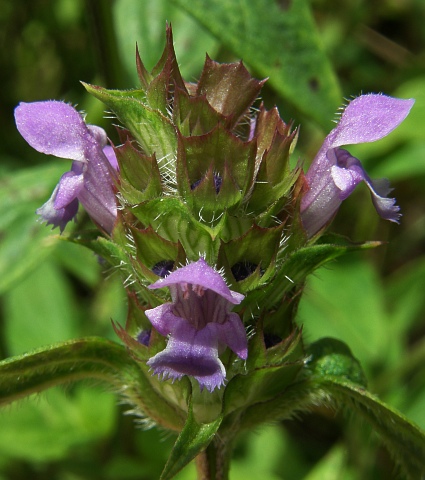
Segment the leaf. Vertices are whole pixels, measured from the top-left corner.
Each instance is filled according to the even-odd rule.
[[[84,379],[97,379],[110,384],[123,394],[125,399],[133,408],[133,412],[146,415],[152,420],[167,428],[180,431],[183,425],[183,412],[170,404],[153,389],[149,379],[142,370],[140,365],[132,358],[125,348],[115,343],[101,338],[91,337],[83,339],[71,341],[40,349],[32,353],[10,358],[0,362],[0,406],[8,404],[19,399],[44,390],[52,386]]]
[[[6,317],[4,332],[9,354],[17,355],[42,345],[49,344],[60,341],[70,340],[77,335],[78,307],[68,281],[64,273],[49,259],[28,275],[18,285],[4,294],[4,306]]]
[[[206,448],[213,438],[219,427],[222,420],[222,415],[215,420],[209,423],[197,423],[194,416],[193,411],[192,399],[190,399],[189,404],[188,416],[183,429],[177,439],[175,443],[169,458],[160,478],[160,480],[166,480],[170,479],[194,458]]]
[[[305,293],[300,302],[297,318],[297,322],[303,325],[304,332],[312,342],[323,337],[334,337],[347,343],[365,368],[369,368],[377,362],[389,362],[394,359],[393,355],[397,352],[398,336],[393,330],[386,312],[382,287],[376,272],[368,262],[346,258],[348,261],[342,261],[332,265],[332,269],[326,268],[321,269],[308,279]]]
[[[313,375],[320,376],[334,376],[348,380],[362,387],[366,387],[367,382],[363,371],[359,362],[352,354],[348,346],[339,340],[331,338],[322,338],[309,346],[306,352],[307,358],[305,366]]]
[[[135,63],[135,46],[137,41],[141,58],[149,71],[154,67],[163,52],[165,26],[167,21],[173,25],[176,51],[183,75],[189,81],[198,75],[202,68],[206,51],[212,55],[217,49],[218,41],[196,22],[185,12],[170,4],[170,0],[158,0],[154,2],[135,0],[118,0],[113,3],[113,16],[120,55],[124,65],[133,82],[138,82]]]
[[[51,233],[51,229],[37,222],[38,218],[34,211],[46,201],[58,180],[66,168],[66,164],[58,162],[22,170],[5,175],[0,180],[0,202],[2,209],[0,216],[0,293],[4,292],[15,284],[44,260],[55,243],[54,238]]]
[[[378,434],[394,459],[408,478],[412,480],[421,478],[425,473],[425,432],[421,430],[400,413],[385,404],[375,396],[353,383],[345,381],[335,377],[324,377],[320,382],[320,386],[336,400],[337,404],[347,409],[350,413],[355,412],[370,424]]]
[[[335,112],[341,101],[341,95],[337,80],[323,51],[320,40],[308,3],[303,0],[294,0],[284,3],[287,7],[281,6],[283,2],[267,0],[237,0],[214,2],[207,0],[172,0],[175,4],[181,6],[238,56],[264,77],[269,77],[269,83],[280,95],[306,115],[314,119],[328,130]]]
[[[318,268],[343,255],[353,251],[375,247],[381,244],[378,242],[367,242],[359,244],[349,242],[342,237],[330,236],[325,236],[320,239],[326,242],[332,241],[332,243],[317,244],[312,246],[308,246],[294,251],[285,258],[280,260],[282,263],[273,280],[268,287],[264,287],[259,291],[255,291],[243,301],[244,306],[249,301],[251,305],[255,303],[266,305],[269,308],[280,301],[289,292],[297,285],[302,284],[307,276]]]
[[[38,462],[58,461],[67,457],[71,449],[78,447],[86,448],[94,442],[104,441],[107,437],[113,434],[117,418],[116,401],[114,395],[102,391],[98,388],[80,386],[70,392],[65,392],[61,389],[52,389],[45,395],[37,397],[37,401],[25,402],[16,409],[5,409],[0,412],[0,451],[9,457]]]

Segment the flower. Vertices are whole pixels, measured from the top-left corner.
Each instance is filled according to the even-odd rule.
[[[58,101],[46,101],[44,102],[22,103],[15,109],[15,119],[18,130],[27,142],[39,152],[73,160],[71,170],[62,176],[51,197],[37,212],[46,222],[63,231],[67,223],[75,217],[80,201],[94,222],[106,232],[111,234],[117,215],[116,200],[114,190],[115,172],[119,167],[112,147],[107,145],[107,136],[102,128],[86,124],[81,116],[71,105]]]
[[[146,362],[156,375],[161,375],[165,378],[179,379],[184,375],[192,376],[200,383],[200,389],[207,388],[210,392],[224,384],[226,370],[218,355],[226,345],[242,359],[247,359],[247,341],[245,329],[238,314],[229,312],[234,304],[239,304],[245,296],[230,290],[219,273],[209,266],[201,257],[198,261],[176,270],[148,287],[153,289],[169,287],[173,301],[146,311],[146,315],[156,330],[163,336],[169,336],[167,347]]]
[[[322,146],[311,165],[305,177],[308,188],[301,201],[301,214],[302,222],[307,234],[311,237],[329,222],[338,209],[342,201],[346,199],[353,191],[357,184],[364,181],[370,189],[373,203],[378,213],[382,218],[398,223],[400,215],[399,208],[395,203],[395,199],[387,197],[391,190],[387,179],[371,180],[363,168],[361,162],[339,147],[343,145],[373,142],[385,137],[405,119],[414,103],[413,99],[404,100],[377,94],[370,94],[360,96],[351,101],[345,109],[338,124],[325,139]]]

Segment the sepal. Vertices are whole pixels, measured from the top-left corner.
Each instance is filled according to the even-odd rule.
[[[120,199],[126,204],[137,204],[155,197],[159,197],[162,193],[162,187],[161,176],[155,154],[149,156],[138,150],[128,138],[124,144],[114,149],[116,154],[120,170]]]

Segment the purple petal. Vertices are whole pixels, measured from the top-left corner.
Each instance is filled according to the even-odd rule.
[[[87,129],[94,138],[101,148],[103,148],[108,145],[107,144],[107,135],[104,129],[98,126],[89,124],[86,124]]]
[[[85,161],[85,150],[88,142],[93,142],[94,139],[88,130],[80,114],[70,105],[63,102],[55,101],[48,101],[44,102],[22,103],[15,109],[15,119],[18,130],[24,138],[33,148],[42,153],[53,155],[62,158],[66,158],[78,161]]]
[[[103,148],[103,152],[107,159],[109,163],[114,169],[115,171],[119,171],[119,167],[117,159],[113,147],[112,147],[108,145],[104,147]]]
[[[225,376],[225,369],[218,357],[218,348],[217,339],[213,333],[207,328],[198,331],[194,328],[185,320],[179,319],[176,323],[166,348],[150,359],[147,363],[152,369],[154,374],[159,375],[165,378],[179,379],[185,375],[192,376],[199,382],[201,390],[205,387],[210,392],[224,384]]]
[[[161,335],[166,336],[170,334],[173,330],[174,326],[176,322],[182,320],[180,317],[175,316],[172,312],[173,304],[169,303],[165,303],[155,308],[144,311],[147,317],[153,326]]]
[[[78,194],[84,186],[84,181],[83,174],[77,174],[72,171],[63,174],[58,184],[57,189],[56,196],[54,202],[54,208],[57,210],[64,208],[77,198]]]
[[[305,177],[308,189],[301,200],[301,216],[304,228],[309,236],[313,235],[326,225],[337,211],[341,202],[349,196],[359,182],[364,181],[370,188],[374,205],[381,217],[391,221],[397,222],[400,216],[399,209],[395,204],[395,200],[384,198],[389,192],[388,184],[381,180],[373,181],[368,177],[359,160],[352,156],[347,152],[339,147],[343,145],[376,141],[386,136],[405,119],[414,103],[413,99],[405,100],[374,94],[360,96],[352,101],[346,108],[336,128],[332,130],[325,140],[309,169]],[[385,191],[381,186],[386,185]]]
[[[233,304],[239,304],[243,299],[245,295],[230,290],[219,273],[207,264],[203,258],[200,258],[197,262],[193,262],[186,266],[178,269],[171,273],[165,278],[159,280],[148,287],[152,289],[167,287],[177,284],[189,284],[198,285],[205,289],[211,290],[213,291]]]
[[[242,359],[247,359],[248,353],[247,338],[245,328],[239,316],[235,313],[230,313],[226,322],[222,324],[216,323],[209,323],[206,328],[215,329],[219,342],[226,345]]]
[[[78,198],[94,222],[98,225],[106,232],[110,234],[113,229],[117,215],[116,199],[114,189],[115,174],[107,159],[98,145],[94,144],[88,152],[88,160],[87,167],[84,172],[84,187],[79,193]]]
[[[414,103],[414,99],[399,99],[377,94],[370,94],[360,96],[351,101],[345,109],[336,128],[331,131],[324,143],[327,149],[345,145],[356,144],[376,141],[386,136],[400,124],[407,116]]]
[[[54,205],[57,192],[59,186],[57,186],[49,200],[41,207],[37,209],[36,213],[41,216],[44,221],[49,225],[53,225],[53,228],[59,227],[62,234],[68,222],[72,220],[77,214],[78,208],[79,203],[77,199],[73,200],[64,207],[57,210]]]

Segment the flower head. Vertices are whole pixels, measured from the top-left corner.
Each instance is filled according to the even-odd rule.
[[[39,152],[73,160],[72,168],[62,176],[51,197],[37,212],[47,223],[59,228],[63,231],[67,223],[76,216],[79,200],[94,221],[106,232],[111,233],[116,217],[116,202],[114,190],[114,178],[117,167],[117,161],[112,147],[108,146],[106,134],[102,128],[86,124],[81,116],[71,105],[57,101],[44,101],[46,102],[22,103],[15,109],[15,117],[17,128],[26,141]]]
[[[375,94],[369,94],[357,97],[346,107],[337,126],[328,135],[308,171],[305,177],[308,189],[301,200],[301,216],[304,227],[309,236],[313,235],[329,222],[338,209],[342,201],[346,199],[353,191],[357,184],[364,181],[370,189],[373,203],[379,215],[383,218],[397,223],[400,217],[399,208],[395,203],[395,199],[386,197],[391,190],[387,179],[371,180],[363,168],[360,161],[351,155],[346,150],[339,148],[343,145],[373,142],[385,137],[405,119],[414,103],[412,99],[406,100]]]
[[[146,311],[146,315],[154,327],[161,335],[169,336],[166,348],[147,361],[155,374],[168,378],[179,379],[184,375],[192,376],[199,382],[200,387],[212,391],[224,383],[226,371],[218,356],[220,350],[227,346],[243,359],[247,359],[247,341],[245,329],[239,315],[230,311],[233,305],[240,303],[245,296],[229,289],[220,274],[208,265],[202,257],[198,261],[176,270],[164,278],[151,285],[151,289],[169,287],[173,301]]]

